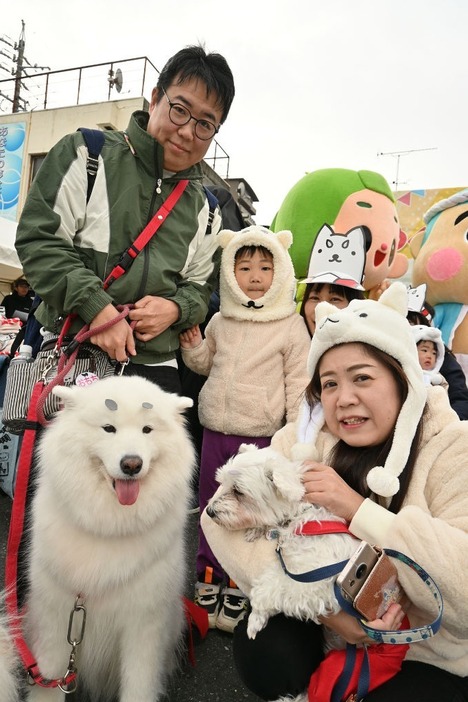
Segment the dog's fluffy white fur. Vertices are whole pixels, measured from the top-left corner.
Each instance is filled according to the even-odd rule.
[[[84,601],[87,615],[83,643],[77,648],[78,688],[86,690],[92,699],[117,697],[120,702],[153,702],[161,698],[167,676],[177,659],[177,649],[184,626],[182,594],[185,580],[184,528],[194,456],[182,413],[193,401],[167,393],[149,381],[136,377],[103,379],[86,388],[55,388],[65,405],[44,435],[39,448],[39,472],[32,510],[31,546],[29,556],[29,588],[23,632],[43,676],[57,680],[66,673],[70,650],[67,635],[70,614],[79,593]],[[57,702],[64,697],[59,689],[45,689],[35,685],[28,692],[30,702]],[[12,690],[11,654],[0,668],[0,687],[3,702],[8,684]],[[4,634],[0,634],[0,647],[11,648]],[[7,702],[16,700],[12,691]]]
[[[296,529],[308,521],[343,521],[324,508],[302,501],[304,490],[301,475],[305,469],[302,461],[290,461],[271,448],[259,449],[253,445],[243,444],[236,455],[217,471],[216,477],[220,486],[208,505],[207,514],[218,524],[232,530],[246,529],[246,539],[251,540],[276,532],[284,561],[288,570],[296,575],[347,559],[354,553],[359,543],[353,536],[344,533],[310,536],[295,534]],[[280,612],[299,619],[318,621],[320,616],[338,612],[340,608],[334,593],[334,576],[312,583],[302,583],[288,577],[277,558],[253,583],[250,598],[252,611],[249,615],[247,633],[251,639],[264,627],[271,616]]]

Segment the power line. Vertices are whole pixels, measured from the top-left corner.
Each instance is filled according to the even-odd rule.
[[[16,54],[12,56],[9,50],[6,51],[0,50],[0,54],[7,57],[12,63],[11,74],[14,78],[14,85],[13,98],[0,91],[0,96],[4,98],[12,103],[12,113],[18,112],[21,109],[26,110],[28,103],[21,95],[21,89],[26,90],[27,88],[23,81],[23,77],[30,78],[35,74],[28,75],[27,71],[39,71],[50,70],[50,67],[44,66],[32,65],[25,55],[25,22],[21,19],[22,27],[18,42],[12,44],[10,39],[4,35],[0,38],[0,42],[8,46],[12,47]],[[1,66],[4,70],[8,70],[8,68],[3,62]]]

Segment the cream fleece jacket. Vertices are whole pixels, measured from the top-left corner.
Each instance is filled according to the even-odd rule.
[[[355,536],[380,546],[398,550],[411,557],[429,573],[439,586],[444,599],[444,614],[441,628],[436,637],[411,645],[406,659],[425,662],[465,677],[468,672],[468,423],[460,420],[450,406],[445,391],[439,387],[428,388],[428,403],[421,449],[403,507],[396,515],[369,499],[365,500],[350,523],[350,530]],[[213,551],[223,567],[248,595],[253,582],[274,556],[275,542],[262,539],[252,543],[246,542],[242,532],[229,532],[217,525],[203,512],[202,527]],[[400,579],[412,603],[408,613],[412,627],[427,624],[435,619],[436,609],[432,597],[423,582],[406,565],[396,562]],[[291,449],[297,440],[297,425],[286,426],[273,437],[272,447],[289,457]],[[320,432],[316,444],[321,460],[325,461],[334,439],[325,429]]]
[[[185,364],[197,373],[209,376],[199,394],[198,409],[201,424],[208,429],[226,434],[235,434],[248,437],[270,437],[286,423],[296,420],[304,391],[308,383],[307,362],[310,339],[302,317],[294,313],[282,319],[261,322],[236,320],[216,313],[206,327],[204,342],[194,349],[183,350],[182,355]]]

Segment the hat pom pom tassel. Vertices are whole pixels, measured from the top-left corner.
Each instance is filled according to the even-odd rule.
[[[400,486],[399,479],[388,470],[382,466],[376,466],[370,470],[367,476],[367,483],[372,492],[383,497],[391,497],[397,493]]]

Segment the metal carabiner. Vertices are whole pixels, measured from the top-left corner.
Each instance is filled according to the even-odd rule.
[[[82,642],[85,630],[86,622],[86,610],[84,604],[80,602],[82,598],[77,595],[74,606],[70,613],[68,630],[67,635],[67,640],[69,644],[73,647],[78,646]],[[78,639],[72,639],[72,631],[73,627],[74,617],[77,612],[80,612],[82,615],[81,627],[80,634]]]

